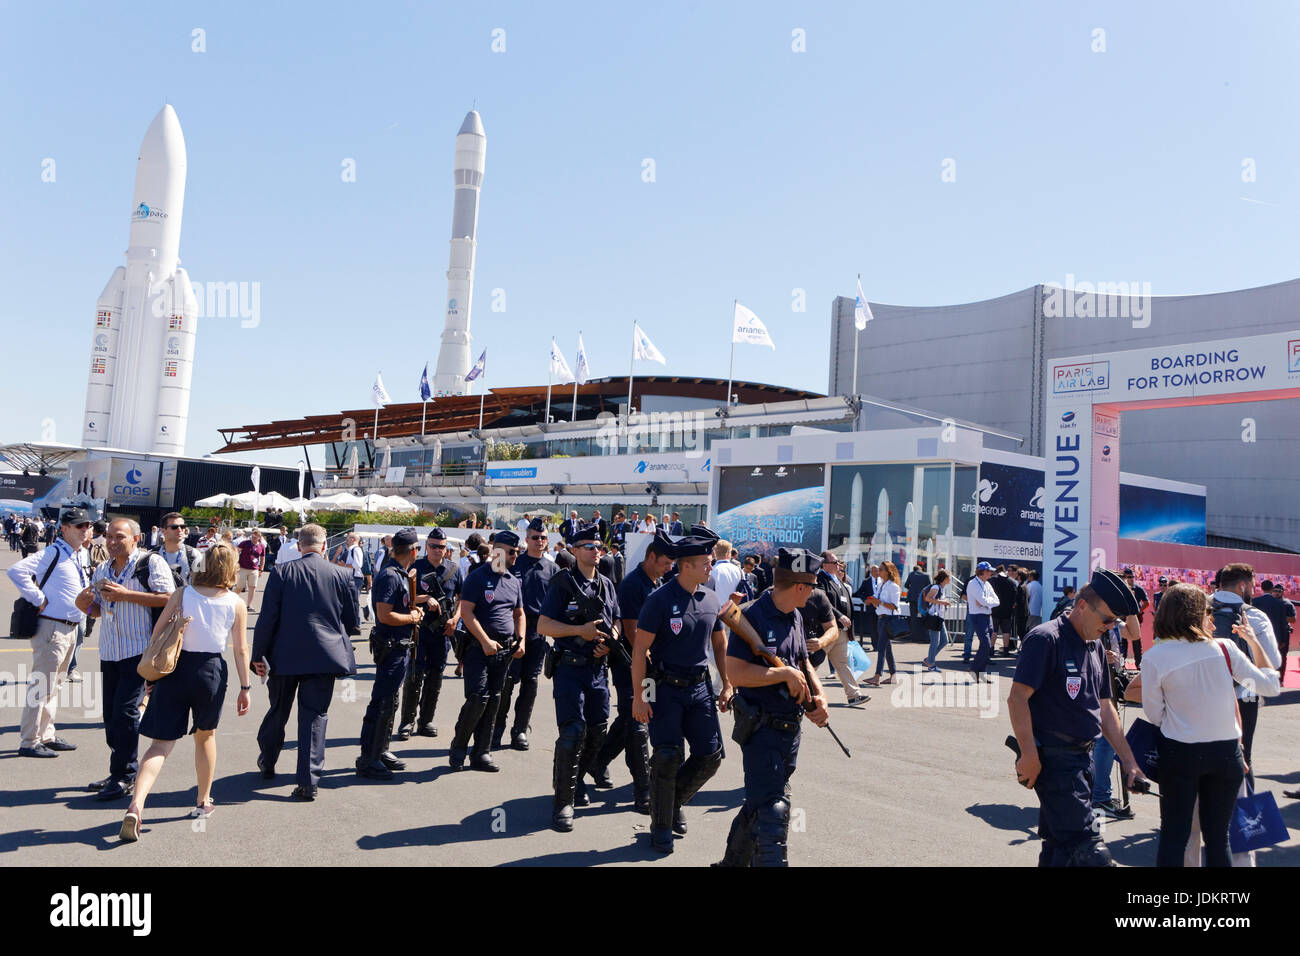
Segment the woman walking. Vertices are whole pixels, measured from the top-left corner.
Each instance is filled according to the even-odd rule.
[[[946,570],[939,570],[936,575],[934,581],[922,594],[926,620],[930,630],[930,644],[928,657],[923,663],[924,669],[929,672],[939,672],[937,665],[937,653],[949,642],[943,617],[943,608],[953,603],[949,600],[943,597],[944,589],[950,576]]]
[[[877,662],[875,675],[862,683],[874,686],[892,683],[896,672],[894,657],[892,650],[892,636],[889,626],[891,619],[898,614],[901,591],[900,576],[896,565],[888,561],[881,563],[881,582],[875,596],[866,599],[875,607],[878,617]],[[889,677],[882,681],[881,676],[886,659],[888,659]]]
[[[1254,663],[1232,641],[1213,639],[1212,607],[1203,591],[1191,585],[1177,584],[1164,592],[1154,622],[1154,647],[1144,655],[1141,674],[1143,708],[1149,719],[1163,731],[1158,745],[1161,819],[1157,850],[1157,866],[1183,867],[1194,808],[1199,797],[1199,819],[1207,866],[1231,866],[1228,826],[1246,770],[1240,742],[1241,728],[1233,682],[1251,683],[1260,696],[1278,696],[1281,683],[1246,619],[1232,628],[1250,650]]]
[[[233,643],[235,664],[240,683],[236,712],[242,717],[249,712],[249,648],[246,635],[247,604],[229,588],[235,585],[239,563],[235,549],[225,542],[210,547],[201,570],[194,570],[191,585],[175,590],[153,628],[156,636],[177,612],[191,619],[184,632],[182,648],[175,670],[154,684],[150,703],[140,723],[140,735],[153,740],[140,762],[134,799],[123,821],[119,838],[130,843],[139,839],[143,807],[168,755],[191,723],[195,741],[195,765],[197,776],[197,803],[191,818],[207,818],[214,812],[211,792],[216,760],[215,734],[227,690],[228,669],[224,656],[228,643]]]

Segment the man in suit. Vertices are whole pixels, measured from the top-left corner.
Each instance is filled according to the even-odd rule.
[[[358,628],[351,568],[332,565],[323,557],[325,530],[317,524],[304,525],[297,540],[301,559],[279,563],[268,578],[261,611],[256,625],[252,653],[254,672],[267,679],[270,706],[258,732],[259,755],[257,764],[264,778],[271,779],[284,741],[285,727],[296,695],[298,703],[297,785],[292,796],[304,800],[314,800],[324,764],[327,716],[336,677],[356,674],[355,658],[348,635]]]
[[[874,607],[867,599],[875,596],[878,583],[879,566],[871,565],[854,594],[862,603],[864,607],[862,614],[862,626],[858,628],[859,632],[870,636],[873,648],[876,642],[877,625],[878,617]]]
[[[928,641],[927,629],[921,619],[923,612],[921,608],[921,596],[926,588],[932,583],[929,576],[919,563],[914,565],[904,584],[911,615],[910,621],[911,635],[912,639],[924,642]]]
[[[598,541],[607,545],[610,543],[610,529],[607,521],[602,517],[601,513],[598,509],[593,512],[591,523],[597,525],[598,531]]]
[[[578,517],[578,511],[572,510],[568,518],[561,526],[561,533],[566,540],[581,527],[581,523]]]
[[[679,512],[673,511],[671,518],[671,522],[667,530],[668,534],[675,537],[681,536],[685,534],[684,528]]]

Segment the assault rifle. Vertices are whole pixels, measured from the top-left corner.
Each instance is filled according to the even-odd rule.
[[[729,601],[720,616],[723,623],[746,642],[752,652],[766,663],[769,667],[782,668],[787,666],[778,656],[767,650],[761,637],[741,612],[750,604],[740,607]],[[806,712],[810,713],[818,708],[811,696],[812,681],[805,661],[800,661],[799,668],[809,685],[809,699],[801,705]],[[824,726],[847,757],[852,757],[851,753],[828,723]],[[781,693],[789,696],[788,687],[780,686]]]
[[[579,586],[572,570],[565,570],[556,574],[553,580],[563,591],[569,600],[577,605],[577,614],[584,622],[599,621],[601,625],[598,629],[602,640],[623,667],[630,669],[632,660],[630,650],[622,639],[614,636],[613,629],[613,622],[606,617],[605,584],[598,576],[597,594],[585,593]]]

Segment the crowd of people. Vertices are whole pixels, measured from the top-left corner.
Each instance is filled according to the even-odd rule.
[[[435,720],[444,671],[453,658],[466,690],[449,746],[450,767],[498,773],[494,749],[530,750],[531,715],[543,675],[553,682],[557,722],[552,827],[569,833],[591,787],[612,787],[610,766],[622,753],[633,782],[632,810],[651,815],[651,848],[666,853],[687,830],[685,807],[723,759],[718,714],[736,708],[737,741],[745,753],[745,802],[732,825],[724,864],[784,864],[789,817],[788,790],[803,715],[824,725],[828,693],[816,674],[827,659],[850,707],[871,701],[864,689],[896,681],[895,640],[929,639],[922,670],[936,672],[958,601],[966,608],[961,660],[979,683],[999,652],[1016,663],[1008,708],[1019,752],[1017,776],[1040,795],[1041,865],[1103,865],[1111,862],[1094,821],[1134,815],[1126,796],[1141,777],[1115,703],[1138,702],[1161,733],[1160,865],[1199,864],[1202,841],[1207,865],[1250,862],[1227,853],[1227,825],[1235,797],[1254,785],[1250,763],[1261,698],[1279,693],[1296,609],[1271,580],[1256,586],[1250,566],[1228,565],[1204,588],[1159,577],[1150,597],[1129,567],[1117,574],[1101,568],[1083,589],[1068,588],[1048,616],[1035,570],[980,562],[964,585],[940,567],[932,579],[919,563],[905,577],[890,560],[870,567],[855,589],[838,554],[790,549],[744,555],[701,523],[683,529],[679,514],[654,515],[522,520],[517,530],[474,529],[457,550],[438,527],[422,542],[410,528],[384,538],[374,555],[351,533],[327,555],[325,531],[317,524],[264,537],[258,529],[194,529],[176,512],[146,534],[129,518],[95,523],[80,509],[68,509],[46,549],[29,553],[8,572],[23,597],[39,610],[19,755],[49,758],[76,748],[56,731],[58,688],[75,674],[76,649],[98,623],[108,773],[90,785],[102,800],[130,800],[121,839],[138,840],[147,797],[177,739],[196,736],[196,818],[212,814],[216,737],[232,657],[239,682],[236,715],[250,710],[251,673],[266,682],[270,706],[258,732],[258,770],[272,780],[294,703],[298,704],[297,800],[316,800],[323,765],[328,710],[335,680],[357,673],[351,640],[373,616],[369,639],[376,673],[361,729],[357,775],[386,781],[406,768],[390,743],[439,733]],[[151,685],[140,673],[141,654],[174,619],[188,619],[174,671]],[[625,567],[626,536],[641,529],[652,535],[635,566]],[[1141,623],[1153,613],[1156,644],[1142,656]],[[251,642],[247,625],[263,574],[269,572]],[[867,644],[876,652],[870,678],[859,663]],[[1110,779],[1118,761],[1124,798],[1115,800]],[[42,521],[16,522],[19,544]],[[653,700],[632,692],[649,680],[657,689]]]

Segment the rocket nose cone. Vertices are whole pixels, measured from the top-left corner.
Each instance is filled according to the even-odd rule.
[[[477,111],[471,110],[466,116],[462,125],[457,135],[470,134],[485,137],[485,133],[481,118]]]
[[[185,146],[183,134],[176,112],[170,104],[166,104],[154,117],[142,141],[139,157],[141,161],[160,162],[185,164]]]

